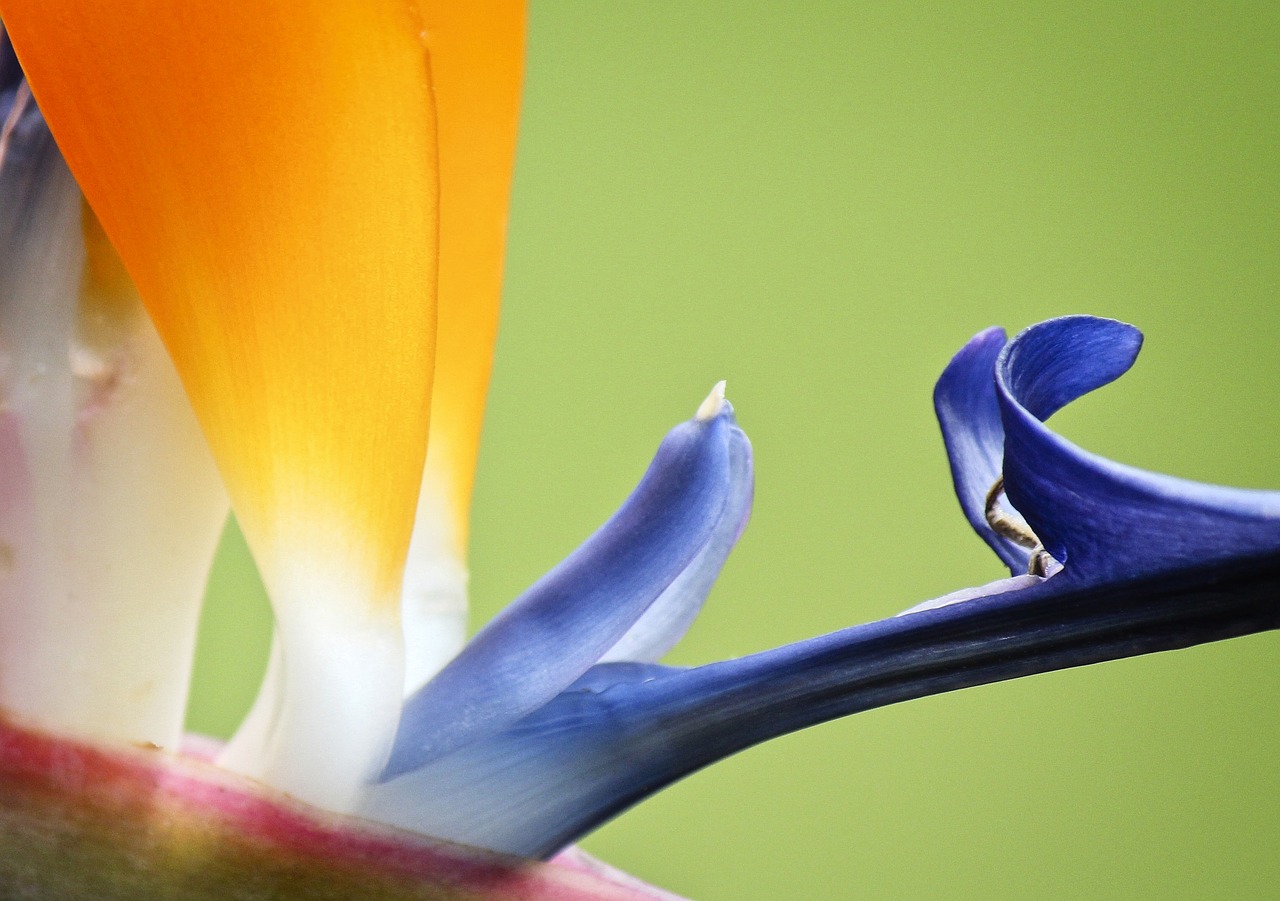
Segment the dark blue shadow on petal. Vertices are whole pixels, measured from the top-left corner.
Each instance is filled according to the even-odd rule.
[[[0,95],[16,89],[24,77],[23,73],[4,25],[0,21]]]
[[[62,188],[69,178],[60,154],[28,89],[6,33],[0,28],[0,265],[18,252],[18,245],[26,241],[28,232],[44,224],[42,213],[52,182]],[[15,263],[10,259],[0,267],[0,273],[17,268]]]
[[[6,35],[0,29],[0,317],[18,307],[34,309],[68,295],[67,279],[78,279],[82,252],[80,230],[81,195],[28,89]],[[33,353],[33,360],[52,348],[40,350],[27,345],[23,351]],[[52,340],[56,330],[43,332],[39,340]]]
[[[45,170],[61,162],[50,134],[25,82],[25,78],[7,34],[0,23],[0,167],[9,170],[6,198],[15,197],[14,185],[21,172],[25,178],[42,175]],[[14,200],[6,200],[9,205],[15,204]]]
[[[699,569],[709,545],[717,548],[726,528],[736,538],[746,511],[741,505],[743,459],[746,464],[749,509],[749,445],[733,418],[731,405],[721,399],[712,416],[680,424],[666,436],[646,474],[619,511],[578,549],[493,619],[450,664],[407,701],[384,779],[413,770],[460,747],[496,734],[567,688],[619,642],[689,568]],[[663,626],[640,644],[642,650],[670,640],[671,628]],[[719,530],[728,510],[731,523]]]

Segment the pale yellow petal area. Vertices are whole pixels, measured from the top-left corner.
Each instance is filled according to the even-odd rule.
[[[424,461],[433,364],[438,227],[437,141],[423,18],[415,0],[298,0],[244,3],[221,0],[0,0],[0,10],[36,95],[73,172],[123,260],[173,357],[208,439],[275,606],[286,685],[279,719],[251,771],[317,804],[341,808],[391,737],[403,678],[399,618],[401,581]],[[319,743],[326,728],[338,744]]]
[[[160,339],[62,161],[28,136],[15,164],[0,149],[0,707],[7,715],[61,734],[176,748],[182,732],[200,608],[208,571],[227,512],[227,500],[203,437]]]
[[[470,501],[498,320],[508,203],[514,160],[524,58],[526,13],[524,0],[475,0],[471,2],[428,2],[424,6],[439,123],[441,210],[438,341],[429,448],[404,587],[404,609],[408,648],[406,688],[413,691],[456,651],[465,636],[466,596],[466,549]]]

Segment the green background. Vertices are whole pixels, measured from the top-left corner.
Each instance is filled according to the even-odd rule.
[[[929,400],[934,378],[966,337],[992,323],[1015,329],[1058,313],[1088,312],[1130,320],[1147,332],[1147,348],[1133,374],[1054,419],[1075,442],[1128,463],[1207,481],[1280,488],[1274,453],[1279,393],[1280,7],[1275,4],[616,2],[548,0],[533,6],[524,123],[512,211],[505,308],[476,500],[473,558],[474,624],[480,624],[590,533],[628,492],[666,428],[687,417],[721,377],[757,450],[755,517],[698,624],[670,659],[687,664],[735,656],[894,613],[920,600],[1000,576],[1000,566],[966,527],[954,499]],[[1280,891],[1279,641],[1267,635],[931,698],[825,725],[744,753],[659,794],[588,838],[588,850],[651,881],[698,899],[859,898],[1247,898]],[[225,734],[250,697],[266,643],[266,613],[234,533],[216,573],[197,674],[192,726]]]

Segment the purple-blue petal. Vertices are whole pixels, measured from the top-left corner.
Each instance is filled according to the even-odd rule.
[[[384,778],[408,772],[461,747],[499,732],[568,687],[615,645],[694,560],[710,540],[733,492],[733,446],[744,439],[727,404],[709,420],[693,419],[668,433],[639,485],[615,515],[572,554],[530,588],[480,631],[456,658],[407,701]]]
[[[996,388],[1005,432],[1004,473],[1006,493],[1051,554],[1066,567],[1061,575],[1073,581],[1093,583],[1280,550],[1280,493],[1220,487],[1173,478],[1115,463],[1083,450],[1052,432],[1041,421],[1075,398],[1115,379],[1130,367],[1142,341],[1134,327],[1107,319],[1076,315],[1046,322],[1021,332],[1005,349],[996,363]]]
[[[1192,570],[1102,585],[1078,586],[1054,577],[1025,588],[866,624],[748,657],[690,669],[618,664],[595,667],[572,687],[507,730],[376,789],[369,813],[383,820],[450,839],[533,857],[546,857],[638,801],[695,770],[765,740],[824,721],[905,700],[1033,674],[1211,641],[1280,627],[1280,555],[1232,562],[1229,567]]]
[[[369,787],[361,815],[399,827],[468,845],[529,857],[548,857],[627,804],[622,799],[638,800],[631,789],[661,756],[660,740],[629,691],[680,671],[654,664],[599,664],[547,704],[504,731],[387,782]]]
[[[1005,330],[993,326],[973,337],[952,359],[937,382],[934,393],[934,404],[949,460],[955,492],[970,525],[1015,575],[1027,572],[1030,551],[992,529],[986,518],[986,497],[1001,474],[1004,436],[994,379],[995,362],[1006,342]]]
[[[1193,484],[1124,467],[1085,453],[1049,431],[1041,421],[1071,400],[1120,376],[1131,364],[1142,341],[1136,329],[1104,320],[1073,316],[1027,330],[1002,351],[1004,336],[994,329],[977,336],[950,365],[935,395],[965,515],[1017,572],[1025,562],[1025,550],[993,537],[984,517],[986,494],[1002,470],[1011,501],[1066,567],[1048,579],[1024,575],[951,595],[902,615],[733,661],[685,670],[618,664],[595,667],[557,697],[504,730],[383,787],[381,817],[435,834],[531,856],[547,856],[611,816],[682,776],[752,744],[829,719],[908,699],[1058,669],[1207,642],[1280,627],[1280,495]]]
[[[720,518],[707,542],[690,563],[618,642],[600,658],[601,662],[626,661],[655,662],[679,642],[698,615],[732,549],[745,529],[750,516],[754,490],[754,478],[751,446],[745,434],[738,429],[729,443],[730,459],[730,486]]]
[[[744,658],[685,670],[640,663],[597,664],[527,715],[371,790],[367,813],[383,820],[451,839],[529,856],[547,856],[643,798],[702,766],[777,735],[878,706],[982,684],[1280,628],[1280,495],[1195,484],[1135,470],[1088,454],[1049,432],[1040,419],[1125,372],[1141,344],[1136,329],[1109,321],[1074,316],[1027,330],[1004,349],[1000,332],[985,331],[955,358],[937,395],[961,504],[982,533],[986,492],[1002,470],[1010,499],[1066,567],[1047,578],[1025,575],[946,596],[901,615]]]

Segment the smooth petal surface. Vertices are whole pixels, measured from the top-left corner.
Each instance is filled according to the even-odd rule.
[[[751,446],[745,434],[738,428],[729,445],[730,484],[726,502],[718,522],[706,543],[691,562],[615,645],[600,658],[599,662],[632,661],[646,663],[655,662],[675,646],[688,630],[700,612],[731,551],[744,530],[750,517],[754,490],[754,477]]]
[[[1072,400],[1117,378],[1131,366],[1142,340],[1135,327],[1111,320],[1076,315],[1042,323],[1019,334],[1002,352],[995,370],[1005,434],[1004,475],[1009,496],[1071,580],[1094,583],[1280,550],[1280,492],[1242,490],[1197,483],[1139,470],[1090,454],[1050,431],[1041,421]]]
[[[190,394],[272,598],[281,644],[286,695],[268,747],[236,749],[229,761],[302,797],[341,809],[387,749],[404,686],[399,622],[401,581],[425,455],[434,338],[438,203],[435,124],[421,10],[406,0],[255,3],[80,0],[71,4],[0,0],[0,10],[63,152],[139,289]]]
[[[640,483],[618,512],[574,553],[536,583],[477,634],[462,653],[408,702],[385,778],[405,773],[464,745],[496,733],[564,690],[614,646],[695,559],[712,537],[733,492],[733,444],[746,441],[724,402],[707,418],[696,418],[670,431]]]
[[[663,747],[668,737],[647,728],[645,713],[625,690],[677,671],[658,665],[611,663],[594,667],[567,690],[499,735],[491,736],[381,785],[371,793],[367,815],[384,822],[454,841],[528,857],[547,857],[648,793],[639,787],[652,768],[672,763]],[[625,695],[621,708],[613,702]]]
[[[6,40],[0,36],[0,240],[0,707],[56,731],[94,738],[175,746],[181,734],[198,617],[209,566],[227,510],[226,495],[172,365],[127,276],[68,172],[24,84]]]
[[[437,341],[429,446],[404,580],[403,618],[406,641],[406,695],[417,689],[463,646],[466,628],[467,584],[466,553],[470,500],[498,320],[510,183],[513,171],[523,68],[526,12],[524,0],[475,0],[471,2],[427,2],[424,7],[438,121],[440,180],[440,247]]]

